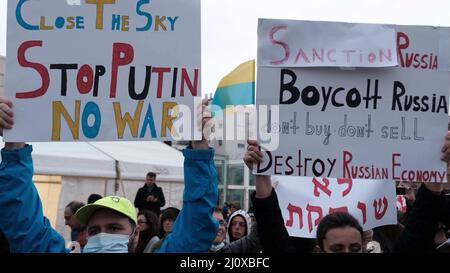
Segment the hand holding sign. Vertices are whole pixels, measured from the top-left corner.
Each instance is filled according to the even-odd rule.
[[[192,145],[194,149],[207,149],[209,148],[208,141],[209,137],[212,132],[214,123],[212,120],[212,115],[210,110],[208,106],[209,104],[209,100],[207,99],[203,99],[201,105],[197,105],[199,116],[197,119],[198,123],[198,127],[199,129],[202,133],[202,140],[198,141],[194,141],[193,140]]]
[[[12,109],[13,106],[11,100],[10,101],[7,97],[1,96],[0,97],[0,135],[3,136],[3,130],[6,129],[11,129],[14,124],[14,120],[13,119],[14,115]],[[25,143],[21,142],[15,143],[17,142],[8,142],[6,143],[5,144],[5,149],[8,150],[13,150],[21,148],[25,146]]]
[[[11,101],[7,98],[6,97],[0,96],[0,134],[3,135],[3,129],[11,129],[13,124],[14,124],[13,117],[12,106],[13,106]]]
[[[248,168],[252,170],[254,164],[259,164],[263,159],[263,155],[259,148],[261,148],[256,140],[247,140],[248,146],[244,157],[244,161]],[[256,193],[255,197],[260,199],[266,198],[270,196],[272,192],[272,185],[270,176],[264,175],[256,175]],[[275,186],[278,184],[277,181]]]
[[[251,170],[253,169],[253,165],[262,162],[263,156],[262,152],[259,149],[259,145],[257,141],[255,140],[247,140],[248,145],[247,150],[244,157],[244,161],[248,168]]]

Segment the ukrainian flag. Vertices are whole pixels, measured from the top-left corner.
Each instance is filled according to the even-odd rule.
[[[216,105],[225,110],[227,106],[242,105],[247,105],[255,103],[255,60],[251,60],[241,64],[237,67],[230,73],[223,78],[220,82],[214,96],[212,104]]]

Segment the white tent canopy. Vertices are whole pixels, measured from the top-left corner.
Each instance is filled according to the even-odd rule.
[[[33,158],[36,174],[70,176],[97,177],[130,180],[143,180],[147,171],[152,171],[158,174],[158,181],[175,181],[179,182],[183,181],[183,158],[182,153],[161,142],[52,142],[50,143],[31,143],[33,146]],[[119,166],[120,178],[116,170],[116,160]]]
[[[67,204],[74,200],[86,203],[89,195],[95,193],[105,196],[110,195],[124,196],[133,202],[138,189],[143,186],[147,172],[151,171],[157,173],[157,183],[163,190],[166,200],[166,207],[173,206],[181,208],[182,202],[182,195],[184,187],[183,180],[183,166],[184,158],[181,152],[161,142],[48,142],[30,143],[33,147],[32,153],[34,168],[34,174],[38,175],[61,176],[61,182],[52,182],[46,183],[36,182],[44,208],[44,212],[56,228],[64,237],[66,241],[70,241],[70,228],[64,225],[64,209]]]

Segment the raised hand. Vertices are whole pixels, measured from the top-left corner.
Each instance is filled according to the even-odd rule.
[[[261,162],[263,158],[263,154],[262,153],[259,149],[259,145],[257,141],[255,140],[247,140],[248,145],[247,150],[244,157],[244,161],[248,168],[251,170],[253,169],[253,165]]]
[[[210,101],[208,99],[204,99],[203,101],[202,99],[202,104],[198,106],[199,113],[201,113],[201,115],[198,119],[198,126],[200,129],[202,133],[202,140],[198,141],[192,141],[192,145],[194,149],[208,149],[209,147],[208,143],[208,139],[212,132],[212,129],[214,125],[214,123],[212,120],[212,115],[208,105]],[[201,107],[201,112],[200,110]]]
[[[3,129],[11,129],[14,123],[13,118],[13,114],[12,107],[13,107],[12,103],[7,97],[1,96],[0,97],[0,135],[3,136]]]

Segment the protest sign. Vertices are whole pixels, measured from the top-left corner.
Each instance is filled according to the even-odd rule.
[[[365,231],[380,226],[393,224],[397,224],[397,215],[395,185],[393,181],[367,181],[356,179],[296,177],[280,176],[275,176],[271,179],[277,183],[276,190],[280,206],[287,230],[290,236],[310,238],[315,238],[317,227],[323,217],[330,213],[337,211],[347,212],[354,216],[359,222]]]
[[[3,133],[6,141],[88,141],[199,139],[197,128],[194,100],[201,97],[200,75],[201,53],[200,1],[166,0],[138,0],[124,1],[106,0],[62,1],[42,0],[38,1],[10,0],[8,4],[8,31],[7,48],[6,95],[13,100],[15,117],[14,128]]]
[[[440,160],[440,152],[447,131],[448,117],[448,97],[450,86],[449,75],[447,71],[446,58],[439,58],[444,48],[439,44],[443,33],[448,33],[448,29],[419,26],[395,26],[399,67],[372,68],[361,64],[352,70],[345,70],[335,67],[318,68],[314,67],[269,66],[258,63],[257,85],[258,127],[258,138],[262,146],[266,148],[264,161],[255,168],[255,173],[266,174],[318,177],[338,177],[364,179],[382,179],[424,182],[446,182],[446,164]],[[260,110],[274,105],[278,106],[278,118],[273,118],[273,111],[262,115]],[[259,40],[268,40],[267,35],[259,34]],[[265,138],[268,132],[278,138]],[[355,49],[358,53],[360,44],[356,44]],[[275,20],[274,25],[280,25],[279,20]],[[294,37],[297,33],[285,33]],[[275,143],[270,142],[274,139],[280,139]]]
[[[258,60],[260,66],[307,67],[339,66],[344,67],[384,67],[397,65],[397,55],[395,37],[395,31],[394,26],[374,24],[358,24],[325,22],[303,21],[290,20],[260,19],[258,29]]]

